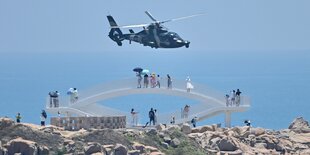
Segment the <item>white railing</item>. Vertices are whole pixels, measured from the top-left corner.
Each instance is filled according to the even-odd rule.
[[[81,111],[84,111],[93,115],[101,115],[105,112],[111,114],[121,115],[127,114],[128,118],[130,118],[130,114],[127,112],[122,112],[122,111],[98,105],[96,107],[95,103],[101,99],[107,97],[112,94],[112,97],[118,97],[118,95],[134,94],[145,93],[160,93],[168,95],[176,95],[183,96],[188,98],[204,100],[205,103],[201,103],[196,105],[192,105],[189,116],[193,117],[198,114],[207,109],[217,109],[217,107],[226,107],[225,94],[216,91],[204,85],[196,83],[192,83],[194,87],[189,94],[186,91],[186,81],[173,79],[172,84],[172,91],[167,91],[167,79],[163,78],[160,82],[162,87],[159,88],[137,88],[137,78],[130,78],[116,81],[112,81],[108,83],[98,85],[89,89],[83,90],[79,90],[79,98],[77,102],[71,105],[69,98],[71,97],[68,95],[59,97],[59,107],[67,107],[76,108]],[[174,116],[176,120],[181,120],[181,109],[173,112],[164,114],[160,114],[157,119],[161,122],[170,122],[172,116]],[[250,99],[245,96],[241,96],[240,107],[250,107]],[[46,105],[47,109],[52,109],[55,107],[50,107],[50,101],[48,96]],[[142,87],[143,87],[143,79],[141,82]],[[121,91],[125,91],[122,94]]]

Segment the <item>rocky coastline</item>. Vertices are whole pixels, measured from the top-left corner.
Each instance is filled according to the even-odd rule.
[[[65,131],[64,129],[53,126],[49,126],[43,127],[31,124],[23,123],[15,123],[12,119],[6,118],[0,118],[0,155],[9,155],[13,154],[32,155],[59,154],[76,155],[137,155],[204,155],[206,154],[215,155],[219,154],[224,155],[238,155],[247,154],[251,155],[262,154],[310,154],[310,130],[309,123],[300,116],[292,122],[287,129],[277,131],[268,129],[245,126],[228,128],[222,128],[215,125],[207,125],[195,128],[191,128],[189,124],[163,126],[162,124],[157,125],[156,128],[144,129],[97,129],[73,131]]]

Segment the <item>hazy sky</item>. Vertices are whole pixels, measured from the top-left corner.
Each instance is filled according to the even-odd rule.
[[[176,49],[170,50],[190,50],[217,51],[226,50],[235,51],[239,50],[243,51],[280,50],[310,50],[310,22],[309,18],[310,14],[310,1],[306,0],[300,0],[296,1],[290,0],[233,0],[198,0],[194,1],[138,0],[134,1],[114,0],[55,0],[51,1],[33,0],[0,0],[0,52],[88,52],[121,51],[154,51],[155,49],[148,48],[136,43],[130,45],[125,41],[123,47],[119,47],[107,37],[109,30],[109,26],[106,17],[109,14],[113,15],[119,25],[138,24],[152,22],[143,12],[146,10],[150,11],[157,20],[164,20],[204,12],[208,14],[190,19],[164,25],[170,29],[169,30],[177,32],[183,39],[191,41],[190,49]],[[141,29],[135,29],[136,32]]]

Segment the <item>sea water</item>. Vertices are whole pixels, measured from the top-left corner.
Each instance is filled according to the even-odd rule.
[[[232,126],[244,125],[245,118],[251,120],[253,126],[257,126],[274,129],[280,129],[287,128],[294,118],[301,116],[310,121],[310,99],[309,95],[310,85],[310,51],[213,51],[189,51],[185,49],[171,52],[167,50],[150,52],[139,51],[135,52],[106,51],[101,53],[95,52],[31,53],[3,53],[0,58],[0,116],[6,116],[14,118],[17,112],[21,113],[23,122],[39,124],[41,110],[45,108],[48,92],[58,90],[62,96],[66,96],[66,91],[71,87],[75,87],[79,90],[87,89],[103,83],[136,76],[132,69],[136,67],[143,67],[164,77],[167,73],[171,75],[173,79],[185,80],[188,75],[193,82],[204,84],[227,95],[231,90],[241,89],[242,94],[251,97],[251,108],[246,112],[232,114]],[[192,104],[196,102],[186,98],[150,94],[146,95],[136,95],[121,97],[105,101],[101,104],[129,112],[133,108],[139,112],[139,123],[144,124],[148,119],[147,113],[151,107],[155,108],[160,112],[168,112],[172,109],[181,109],[186,104]],[[198,123],[198,125],[218,123],[224,124],[224,115],[219,115]]]

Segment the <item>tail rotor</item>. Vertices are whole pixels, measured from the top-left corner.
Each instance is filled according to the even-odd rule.
[[[107,18],[111,27],[111,29],[108,36],[114,41],[119,45],[117,46],[122,46],[122,42],[124,39],[122,31],[118,27],[115,21],[111,15],[108,15]]]

